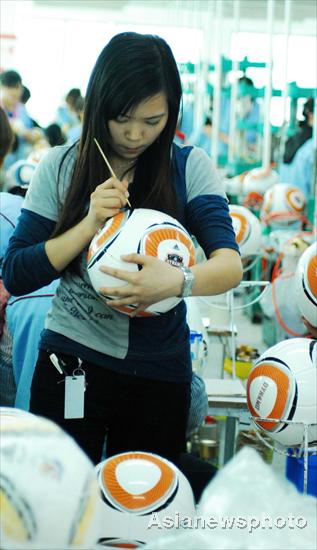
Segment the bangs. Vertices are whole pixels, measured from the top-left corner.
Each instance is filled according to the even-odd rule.
[[[125,78],[122,82],[112,89],[112,93],[108,95],[104,104],[104,116],[106,120],[112,120],[121,115],[125,115],[135,110],[140,103],[147,100],[161,92],[165,92],[163,84],[160,85],[152,79],[146,82],[132,79],[128,81]]]

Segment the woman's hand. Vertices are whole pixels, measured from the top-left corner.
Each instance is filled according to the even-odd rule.
[[[122,269],[109,268],[105,266],[99,267],[101,271],[118,278],[127,281],[128,284],[120,287],[103,287],[98,290],[106,296],[115,296],[115,300],[107,302],[109,306],[116,306],[134,304],[138,306],[133,313],[133,317],[154,303],[166,298],[181,295],[184,280],[183,271],[159,259],[139,254],[130,254],[120,257],[125,261],[141,265],[142,269],[137,272],[126,271]],[[207,261],[193,265],[191,269],[195,278],[192,290],[192,296],[210,296],[224,293],[239,284],[243,274],[242,270],[241,259],[237,251],[230,249],[217,249],[211,253]]]
[[[87,225],[93,235],[102,227],[107,219],[119,213],[122,207],[126,206],[129,195],[127,181],[121,181],[113,177],[112,177],[101,184],[97,186],[95,190],[90,197],[90,204],[88,213],[85,219]]]
[[[114,296],[116,299],[107,301],[107,305],[112,307],[132,304],[136,304],[137,307],[130,316],[134,317],[149,306],[166,298],[179,295],[181,291],[183,282],[183,273],[177,268],[157,258],[133,253],[135,254],[124,255],[121,259],[127,262],[134,263],[142,266],[141,270],[136,272],[126,271],[122,269],[112,268],[104,266],[100,267],[101,271],[117,278],[127,281],[128,284],[118,287],[103,287],[99,289],[100,293],[109,296]]]
[[[48,240],[45,244],[45,250],[49,260],[53,266],[57,271],[61,271],[80,253],[81,253],[97,232],[104,224],[107,218],[111,217],[118,213],[122,207],[127,203],[126,197],[130,195],[127,190],[128,185],[127,181],[120,181],[115,178],[110,178],[95,188],[95,190],[91,195],[89,210],[88,214],[76,225],[68,230],[63,234]]]

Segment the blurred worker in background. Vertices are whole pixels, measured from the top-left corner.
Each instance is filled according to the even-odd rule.
[[[4,169],[3,171],[3,166],[6,155],[10,152],[15,140],[14,135],[7,116],[3,108],[0,106],[0,191],[6,184],[6,177]]]
[[[255,127],[260,121],[260,110],[258,102],[254,99],[253,94],[254,86],[253,81],[248,77],[244,76],[239,79],[239,87],[237,107],[237,120],[246,123],[252,127],[243,130],[244,150],[252,154],[256,147],[258,131]],[[228,152],[230,121],[231,97],[222,94],[220,105],[220,122],[218,148],[218,155],[222,160],[221,164],[227,160]],[[210,111],[205,117],[202,127],[192,133],[188,138],[188,142],[204,149],[211,156],[212,132],[212,108],[213,104],[212,97],[210,97]]]
[[[202,127],[196,136],[194,134],[191,138],[191,143],[194,145],[203,149],[210,155],[211,153],[212,126],[212,121],[211,116],[206,116]]]
[[[58,107],[54,122],[56,122],[61,128],[63,133],[67,136],[69,129],[77,125],[78,125],[78,111],[76,108],[76,102],[82,97],[81,92],[79,88],[71,88],[66,96],[64,104]]]
[[[60,145],[64,145],[66,142],[66,138],[62,131],[61,127],[56,123],[52,123],[44,129],[44,134],[46,139],[50,146],[50,147],[54,147]]]
[[[67,133],[67,141],[70,145],[71,144],[79,140],[81,135],[84,109],[84,98],[80,95],[75,102],[74,107],[75,113],[77,117],[77,124],[74,125],[70,128],[69,129]]]
[[[22,85],[22,89],[21,100],[21,104],[22,102],[25,106],[31,97],[31,93],[29,89],[23,83]],[[30,117],[31,120],[34,128],[41,128],[40,124],[37,121]]]
[[[12,150],[7,156],[4,163],[5,170],[12,164],[18,160],[26,158],[31,150],[33,145],[43,136],[38,128],[34,128],[34,123],[29,115],[25,106],[21,100],[23,89],[21,76],[15,70],[9,70],[2,73],[0,77],[1,105],[9,119],[15,136],[15,141],[13,145]]]
[[[260,108],[258,103],[254,96],[254,84],[251,78],[244,75],[238,80],[238,97],[237,110],[238,120],[245,122],[252,126],[257,125],[260,121]],[[228,153],[229,133],[230,127],[230,117],[231,101],[230,97],[223,96],[221,99],[219,144],[218,145],[218,154],[221,156],[227,157]],[[247,149],[254,151],[256,147],[257,135],[258,133],[256,128],[250,128],[245,131],[244,137],[246,142]]]
[[[314,98],[309,98],[304,105],[303,110],[303,114],[304,120],[299,122],[299,130],[286,141],[282,164],[279,169],[281,181],[285,183],[289,183],[295,185],[301,189],[307,198],[311,197],[313,193],[313,140],[312,136],[314,120]]]
[[[22,201],[21,197],[12,196],[7,193],[0,192],[0,199],[1,206],[0,215],[0,231],[1,235],[0,244],[0,406],[12,406],[14,402],[16,389],[13,375],[11,357],[11,340],[7,333],[5,321],[5,311],[10,294],[6,290],[3,284],[2,277],[2,262],[10,236],[12,235],[16,224],[17,217]],[[3,175],[2,167],[6,156],[9,152],[14,142],[14,135],[7,116],[4,110],[0,106],[0,166],[1,174]]]

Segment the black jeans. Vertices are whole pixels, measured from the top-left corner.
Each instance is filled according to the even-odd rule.
[[[101,460],[106,435],[106,457],[126,451],[145,451],[155,453],[172,461],[178,465],[180,454],[185,448],[185,437],[187,420],[190,403],[190,383],[174,383],[141,378],[118,373],[90,363],[84,362],[82,366],[86,373],[85,414],[83,419],[64,419],[64,378],[52,364],[46,351],[40,351],[34,374],[31,390],[30,412],[52,419],[74,438],[95,464]],[[67,364],[65,369],[70,376],[77,365],[77,359],[57,353]]]

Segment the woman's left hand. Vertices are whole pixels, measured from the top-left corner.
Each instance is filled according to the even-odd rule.
[[[117,287],[101,287],[98,292],[107,296],[112,296],[116,298],[106,302],[109,307],[136,304],[137,307],[130,316],[135,317],[139,312],[143,311],[149,306],[166,298],[174,296],[178,296],[181,292],[183,281],[183,273],[177,268],[157,258],[134,253],[128,255],[124,255],[121,259],[127,262],[134,263],[142,266],[142,269],[136,272],[126,271],[126,270],[101,266],[99,270],[114,277],[127,281],[128,284]]]

